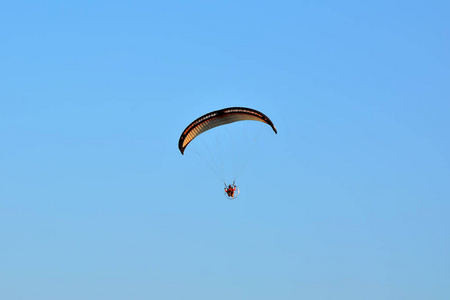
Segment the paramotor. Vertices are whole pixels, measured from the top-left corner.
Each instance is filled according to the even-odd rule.
[[[248,120],[261,122],[270,126],[273,132],[277,133],[277,130],[272,121],[264,114],[254,109],[243,107],[230,107],[210,112],[196,119],[187,126],[180,136],[178,143],[178,148],[183,156],[187,146],[200,135],[216,127],[240,121],[248,121]],[[235,199],[239,194],[239,190],[234,181],[237,175],[233,175],[233,184],[227,185],[224,181],[225,187],[225,195],[230,199]],[[210,166],[213,170],[216,168]],[[208,148],[208,155],[210,152]]]

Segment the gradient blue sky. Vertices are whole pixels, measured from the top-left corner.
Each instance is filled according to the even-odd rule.
[[[141,299],[450,299],[450,86],[450,4],[446,1],[418,1],[10,1],[3,3],[0,13],[0,296],[4,300]],[[256,162],[241,176],[241,196],[233,202],[223,197],[222,186],[206,166],[199,166],[178,151],[177,142],[182,129],[192,120],[205,112],[229,106],[249,106],[268,114],[280,133],[263,147]]]

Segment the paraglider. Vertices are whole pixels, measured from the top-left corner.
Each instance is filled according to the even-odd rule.
[[[228,187],[225,183],[225,189],[224,187],[225,192],[225,196],[231,200],[232,199],[236,199],[239,194],[239,190],[237,186],[236,186],[234,181],[233,180],[233,184],[229,184]]]
[[[277,133],[277,130],[272,121],[264,114],[254,109],[242,107],[230,107],[210,112],[196,119],[187,126],[179,138],[178,147],[183,156],[188,145],[201,134],[216,127],[240,121],[256,121],[264,123],[270,126],[273,132]],[[225,187],[225,195],[230,199],[235,199],[239,194],[239,190],[233,179],[233,184],[227,185],[224,181]]]

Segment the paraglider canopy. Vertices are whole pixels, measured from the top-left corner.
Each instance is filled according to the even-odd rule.
[[[270,125],[276,134],[277,130],[271,120],[264,114],[256,110],[243,107],[231,107],[208,113],[194,120],[183,132],[180,137],[178,146],[181,154],[184,154],[185,149],[190,142],[202,133],[215,127],[239,121],[252,120],[262,122]]]

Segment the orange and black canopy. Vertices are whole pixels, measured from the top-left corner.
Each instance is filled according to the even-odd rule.
[[[213,128],[219,126],[239,121],[251,120],[263,122],[271,126],[271,127],[276,134],[277,130],[271,120],[264,114],[254,109],[242,107],[231,107],[208,113],[194,120],[183,132],[180,137],[178,145],[180,151],[183,155],[185,149],[190,142],[200,134]]]

